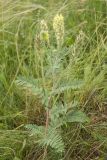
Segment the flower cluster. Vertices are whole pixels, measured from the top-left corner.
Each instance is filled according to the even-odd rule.
[[[47,24],[45,20],[41,20],[40,25],[40,40],[43,42],[47,43],[49,46],[49,35],[48,28]]]
[[[57,43],[57,47],[59,47],[63,44],[64,36],[64,17],[60,14],[58,14],[54,17],[53,22],[53,28],[55,32]]]

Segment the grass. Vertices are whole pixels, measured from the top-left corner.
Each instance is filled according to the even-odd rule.
[[[15,0],[17,1],[10,0],[6,1],[0,0],[0,160],[40,160],[44,159],[51,160],[102,160],[106,157],[107,147],[107,108],[106,110],[107,102],[107,53],[107,10],[106,12],[107,4],[106,0],[82,0],[78,2],[78,0],[67,0],[63,1],[49,0],[26,0]],[[52,25],[54,16],[58,13],[61,13],[64,18],[64,27],[65,27],[64,42],[58,49],[54,30]],[[49,46],[43,38],[42,44],[40,37],[37,38],[41,30],[40,27],[40,21],[44,19],[47,22],[50,40]],[[60,152],[57,152],[64,143],[64,151]],[[30,126],[27,124],[32,124],[35,126]]]

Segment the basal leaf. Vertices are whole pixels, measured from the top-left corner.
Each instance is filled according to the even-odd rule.
[[[85,113],[81,111],[75,111],[68,113],[67,118],[67,122],[79,122],[80,123],[89,122],[89,119]]]

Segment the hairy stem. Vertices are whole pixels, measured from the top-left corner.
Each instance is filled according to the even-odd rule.
[[[45,138],[47,135],[49,123],[49,109],[47,109],[46,113],[46,117],[45,130]],[[46,145],[44,149],[43,160],[46,158],[47,154],[47,147]]]

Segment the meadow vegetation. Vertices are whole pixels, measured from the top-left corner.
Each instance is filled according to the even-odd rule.
[[[103,160],[107,155],[107,1],[105,0],[14,0],[0,0],[0,160]]]

